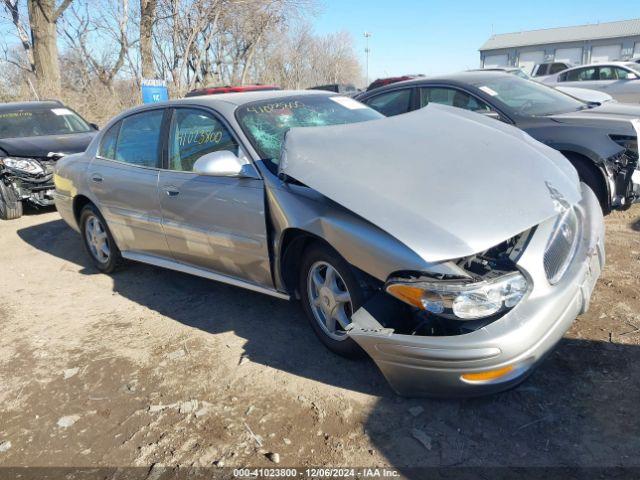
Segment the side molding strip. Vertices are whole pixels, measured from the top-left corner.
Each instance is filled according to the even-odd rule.
[[[126,259],[148,264],[193,275],[243,288],[285,300],[289,300],[290,296],[284,293],[240,280],[236,278],[216,273],[196,267],[167,259],[145,254],[129,251],[122,251],[121,254]]]

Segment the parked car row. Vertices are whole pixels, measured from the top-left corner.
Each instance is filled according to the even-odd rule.
[[[355,99],[332,91],[287,91],[268,87],[226,92],[210,91],[183,99],[133,108],[115,117],[100,131],[79,132],[93,137],[85,150],[56,160],[54,202],[62,218],[80,234],[89,259],[100,272],[111,273],[129,259],[192,274],[284,299],[298,299],[314,331],[331,351],[354,358],[367,352],[396,391],[402,395],[469,396],[505,390],[524,380],[562,337],[577,315],[588,309],[589,299],[605,261],[603,214],[614,208],[627,208],[639,195],[632,180],[638,160],[637,134],[631,121],[638,109],[620,104],[589,104],[535,82],[502,72],[468,72],[436,78],[419,77],[368,90]]]
[[[633,62],[609,62],[575,67],[541,78],[543,82],[553,86],[577,87],[595,90],[607,93],[620,102],[640,104],[640,64]]]

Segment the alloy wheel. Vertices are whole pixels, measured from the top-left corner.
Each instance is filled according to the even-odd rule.
[[[307,279],[307,291],[309,303],[314,317],[324,332],[331,338],[339,341],[347,338],[345,329],[351,323],[352,307],[351,297],[344,280],[333,266],[324,261],[318,261],[311,266]]]
[[[90,215],[85,222],[85,236],[87,244],[91,253],[96,260],[101,263],[108,263],[111,253],[106,230],[100,219],[94,215]]]

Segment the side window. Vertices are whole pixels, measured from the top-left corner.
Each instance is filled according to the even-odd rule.
[[[163,110],[154,110],[133,115],[124,119],[121,125],[117,143],[115,159],[124,162],[140,166],[152,167],[157,168],[159,163],[159,156],[160,132],[163,114]]]
[[[617,78],[616,75],[616,69],[612,67],[600,67],[599,70],[599,80],[614,80]]]
[[[122,122],[118,122],[118,123],[114,125],[106,131],[101,140],[98,155],[104,158],[114,160],[116,157],[116,148],[118,133]]]
[[[633,76],[634,74],[625,69],[618,67],[614,67],[616,78],[621,80],[625,80],[630,78],[634,78]]]
[[[411,89],[403,89],[379,95],[366,101],[367,105],[386,116],[392,116],[408,112],[410,108]]]
[[[469,110],[477,112],[490,111],[492,110],[486,103],[464,92],[448,88],[435,87],[431,88],[420,88],[420,102],[421,108],[431,103],[441,104]]]
[[[562,71],[566,69],[567,67],[565,64],[561,63],[555,63],[550,66],[549,74],[555,74]]]
[[[591,81],[597,79],[596,72],[596,68],[581,68],[583,69],[578,69],[567,72],[565,80],[568,81]]]
[[[213,115],[204,111],[196,109],[176,109],[172,118],[169,139],[169,169],[177,171],[192,171],[195,163],[199,158],[208,153],[217,151],[228,150],[238,153],[238,145],[230,134],[226,127]]]

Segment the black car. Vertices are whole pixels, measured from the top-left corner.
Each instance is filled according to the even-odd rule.
[[[84,151],[97,131],[97,126],[87,122],[75,112],[57,101],[29,102],[0,104],[0,218],[5,220],[19,218],[22,214],[24,202],[36,207],[40,207],[53,205],[53,167],[55,162],[63,156]]]
[[[640,107],[616,103],[586,103],[547,86],[506,73],[487,71],[474,71],[433,78],[423,78],[397,83],[366,92],[355,98],[388,116],[400,114],[424,107],[431,103],[443,104],[473,111],[516,126],[537,140],[563,153],[576,168],[582,181],[589,185],[598,197],[604,212],[609,213],[612,208],[625,209],[640,198],[640,185],[633,181],[639,182],[640,171],[636,171],[638,164],[638,121],[632,121],[640,118]],[[451,140],[455,141],[454,131]]]

